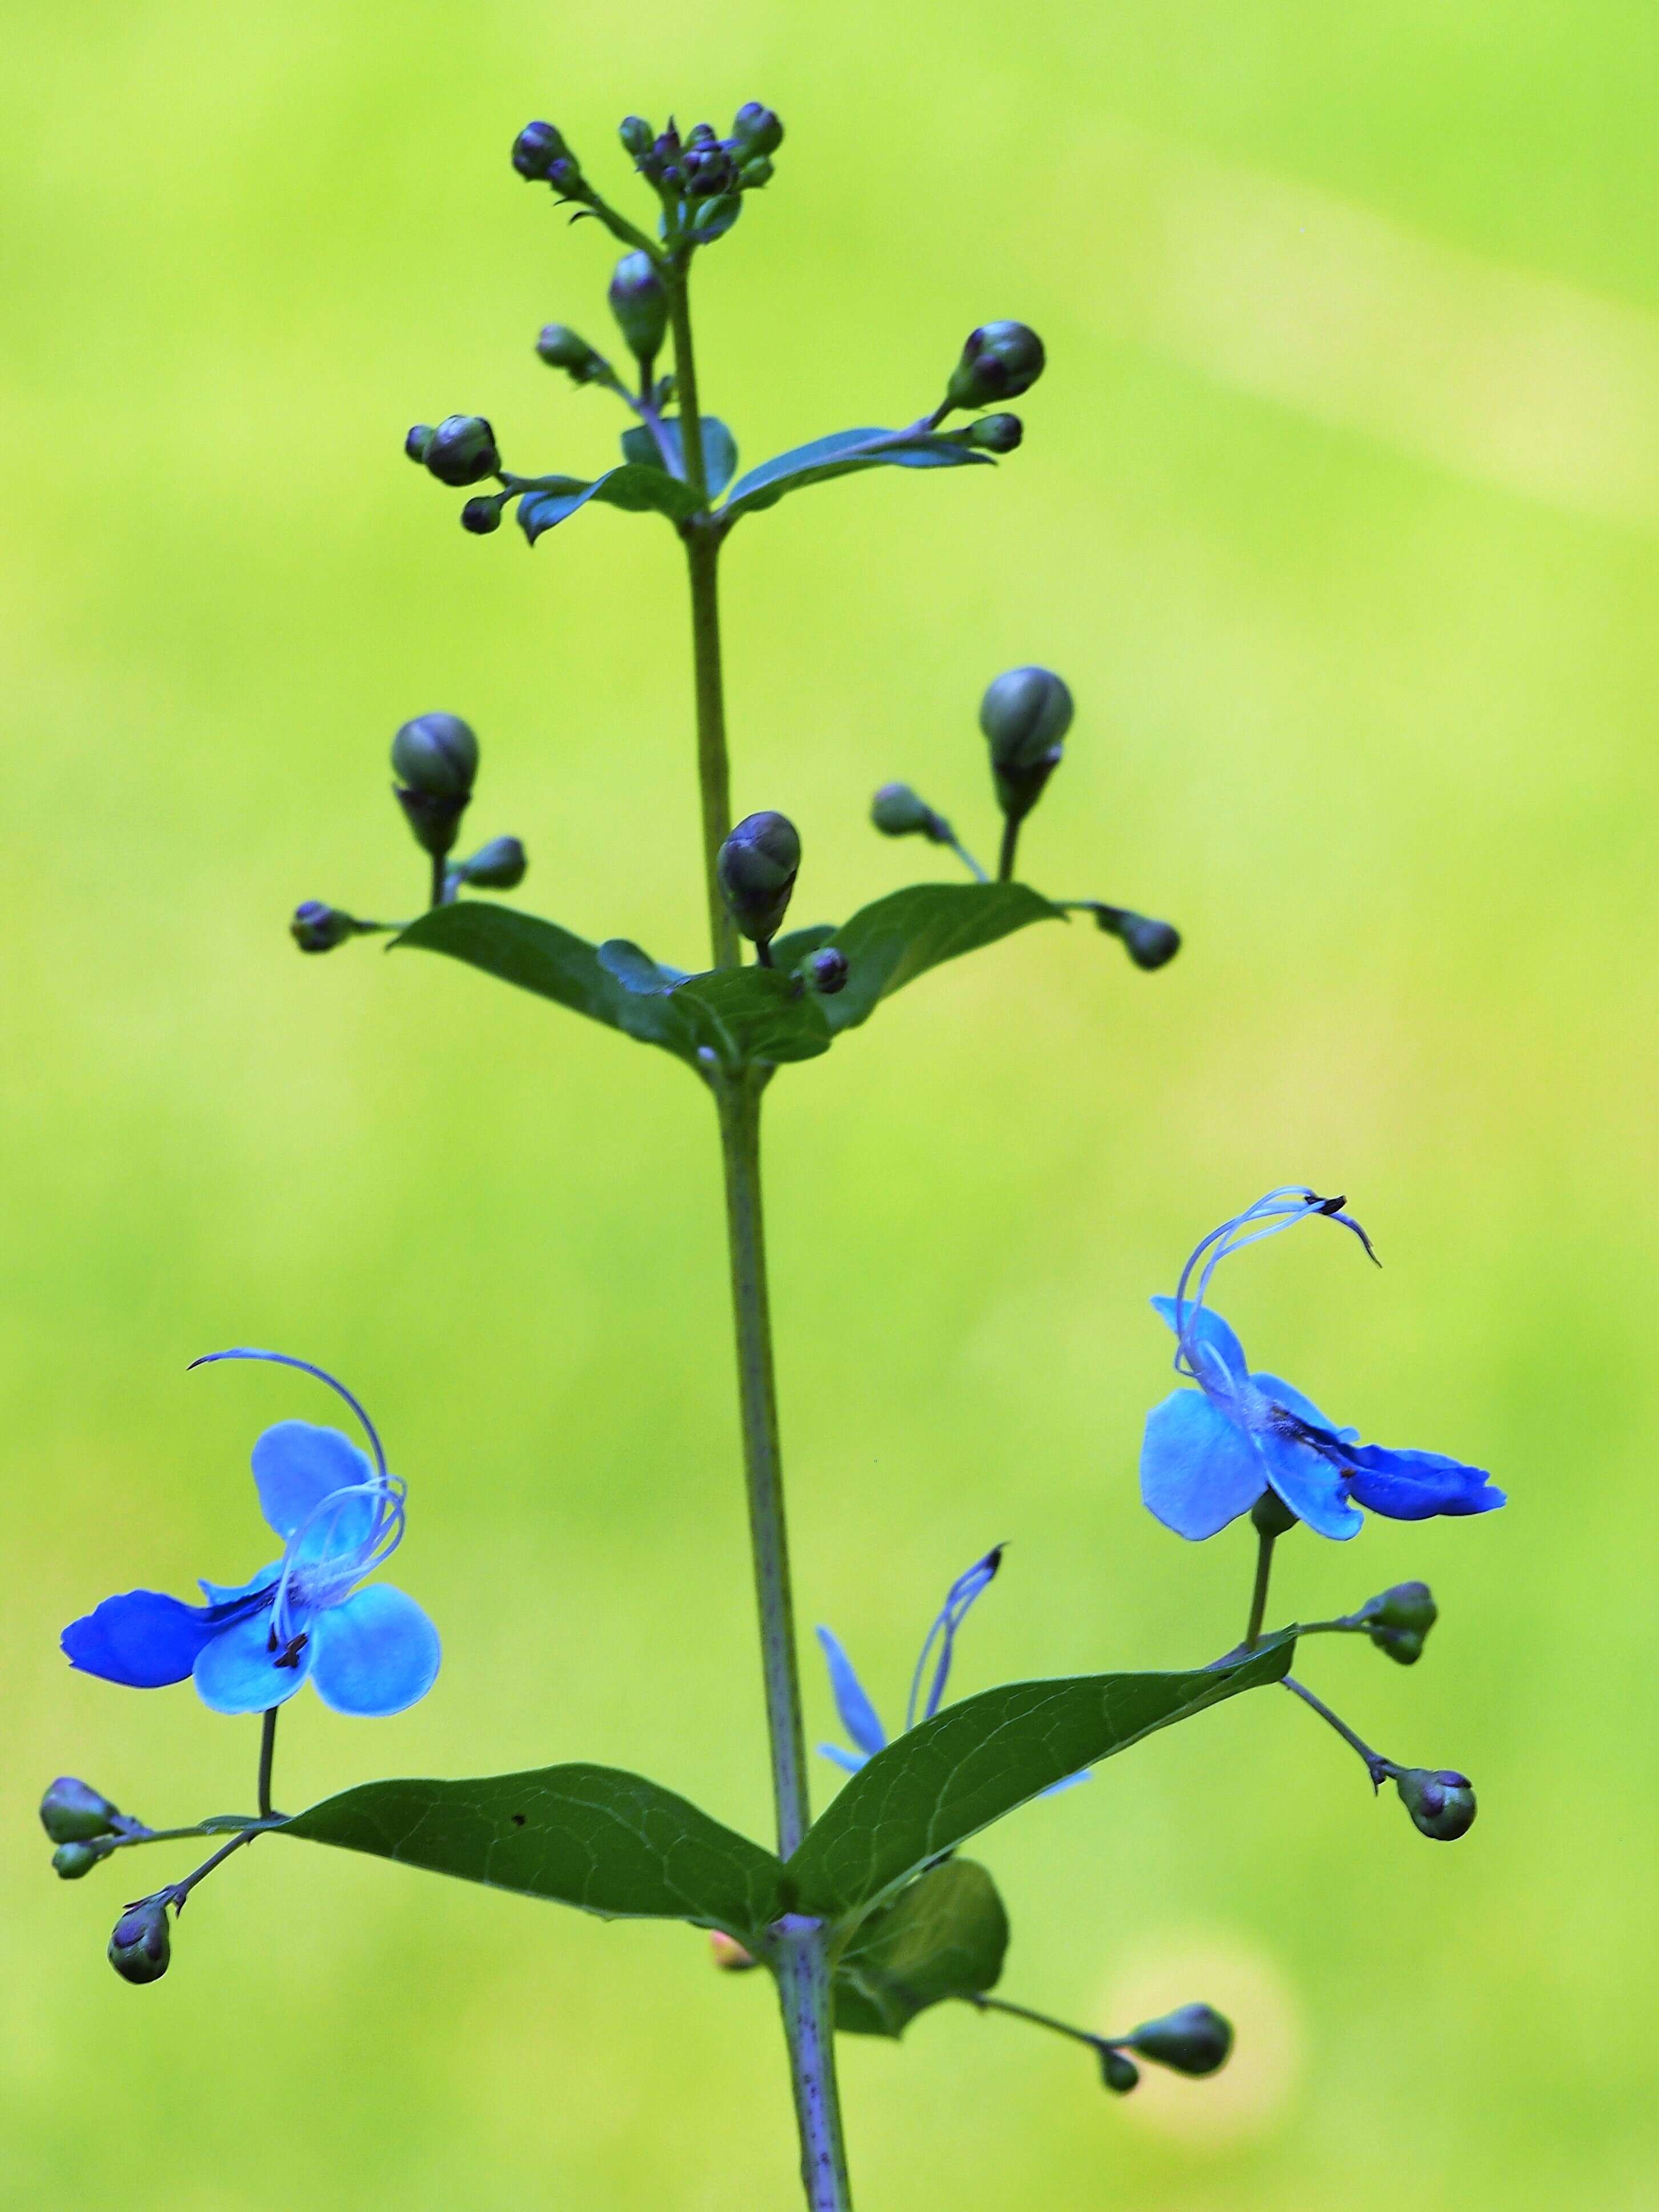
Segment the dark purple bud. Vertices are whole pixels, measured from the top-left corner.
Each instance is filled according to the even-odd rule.
[[[1000,321],[983,325],[970,333],[946,392],[951,407],[976,408],[1019,396],[1038,380],[1045,365],[1044,348],[1034,330],[1018,322]]]
[[[983,416],[969,427],[963,442],[972,447],[1004,454],[1015,450],[1023,441],[1024,425],[1018,416],[1005,412]]]
[[[1394,1777],[1398,1792],[1419,1832],[1435,1840],[1455,1840],[1466,1834],[1476,1818],[1477,1807],[1474,1789],[1467,1777],[1455,1771],[1400,1770]]]
[[[1117,2094],[1127,2094],[1139,2084],[1139,2069],[1124,2052],[1109,2045],[1097,2046],[1103,2080],[1105,2087]]]
[[[394,772],[402,784],[436,797],[464,799],[469,797],[477,773],[479,757],[477,740],[470,726],[453,714],[434,710],[406,722],[396,732],[390,757]]]
[[[289,928],[299,949],[307,953],[319,953],[330,951],[359,932],[354,917],[322,902],[309,899],[296,908]]]
[[[1141,2056],[1183,2074],[1200,2077],[1216,2072],[1225,2062],[1232,2048],[1233,2033],[1230,2021],[1206,2003],[1189,2003],[1166,2015],[1139,2026],[1124,2041]]]
[[[434,434],[432,425],[416,424],[407,432],[404,444],[405,455],[413,461],[423,465],[426,459],[428,447]]]
[[[55,1843],[83,1842],[114,1833],[120,1817],[115,1805],[77,1778],[60,1777],[51,1784],[40,1802],[40,1817],[47,1835]]]
[[[836,947],[826,946],[811,955],[805,964],[807,973],[815,988],[822,995],[835,995],[842,990],[848,980],[848,964],[846,956]]]
[[[516,887],[523,879],[527,870],[527,856],[522,842],[514,836],[502,836],[492,840],[468,859],[457,864],[455,874],[463,881],[477,888],[508,889]]]
[[[471,498],[464,505],[460,519],[463,528],[473,534],[491,534],[501,526],[502,501],[499,495],[486,495]]]
[[[166,1973],[170,1960],[170,1936],[166,1903],[161,1899],[151,1899],[130,1908],[117,1923],[110,1939],[107,1955],[118,1973],[132,1984],[143,1984],[155,1981]]]
[[[642,366],[648,368],[661,348],[666,331],[669,309],[667,291],[649,254],[637,250],[623,257],[616,268],[608,290],[608,304],[629,349]]]
[[[464,488],[499,472],[500,459],[491,424],[484,418],[453,414],[436,428],[428,440],[422,457],[428,471],[441,482],[453,488]]]
[[[653,135],[651,125],[641,117],[632,115],[624,118],[619,127],[619,138],[625,151],[636,161],[649,153],[653,143]]]
[[[736,826],[720,848],[717,869],[726,902],[739,930],[756,943],[767,943],[777,931],[787,910],[801,860],[800,841],[793,825],[781,814],[768,811],[751,815]]]
[[[532,121],[524,127],[514,140],[511,156],[514,167],[527,180],[545,179],[553,163],[568,154],[564,140],[556,127],[545,121]]]
[[[733,122],[732,136],[741,157],[774,155],[783,141],[784,127],[775,112],[759,103],[751,101],[744,104],[738,112]]]
[[[1134,965],[1149,972],[1161,968],[1176,955],[1182,942],[1178,930],[1172,924],[1122,909],[1115,929]]]

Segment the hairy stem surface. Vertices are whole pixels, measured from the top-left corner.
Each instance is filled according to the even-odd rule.
[[[763,1675],[779,1852],[787,1857],[810,1825],[805,1742],[792,1599],[766,1267],[760,1158],[760,1103],[765,1076],[749,1068],[733,1075],[714,1075],[722,1152],[744,1470],[762,1647]],[[827,1935],[820,1922],[789,1914],[773,1930],[772,1960],[778,1983],[800,2144],[803,2180],[811,2212],[851,2212],[836,2069]],[[712,954],[716,968],[738,964],[739,942],[721,894],[716,863],[731,818],[718,593],[719,526],[700,517],[684,526],[690,595],[702,842]],[[683,449],[688,481],[706,496],[707,481],[686,278],[674,271],[668,284]]]

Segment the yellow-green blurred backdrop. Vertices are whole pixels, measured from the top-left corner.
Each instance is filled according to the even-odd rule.
[[[829,918],[907,878],[929,857],[864,820],[872,787],[918,782],[982,847],[994,838],[974,708],[992,673],[1051,661],[1080,702],[1064,769],[1025,841],[1035,881],[1170,915],[1188,947],[1146,977],[1085,928],[1036,932],[938,974],[769,1098],[772,1234],[799,1589],[805,1623],[830,1619],[892,1713],[943,1584],[1000,1538],[1009,1558],[965,1637],[959,1682],[1206,1656],[1237,1634],[1249,1572],[1246,1533],[1184,1547],[1145,1516],[1133,1478],[1146,1407],[1170,1386],[1147,1304],[1190,1243],[1271,1182],[1346,1191],[1388,1263],[1310,1231],[1241,1265],[1221,1302],[1260,1358],[1369,1434],[1484,1461],[1511,1508],[1479,1523],[1373,1524],[1349,1547],[1285,1546],[1280,1597],[1305,1617],[1431,1580],[1443,1612],[1426,1662],[1407,1674],[1346,1641],[1304,1671],[1396,1756],[1467,1766],[1481,1819],[1454,1850],[1372,1802],[1355,1761],[1291,1700],[1267,1694],[1158,1740],[984,1848],[1015,1923],[1007,1993],[1121,2027],[1129,2009],[1208,1995],[1235,2012],[1235,2070],[1119,2104],[1085,2055],[951,2008],[844,2054],[860,2205],[1145,2212],[1653,2203],[1655,617],[1659,615],[1658,25],[1613,3],[672,8],[279,0],[6,8],[1,1206],[4,1215],[0,2187],[17,2205],[116,2202],[135,2211],[788,2205],[792,2155],[773,2009],[764,1988],[710,1972],[700,1936],[605,1925],[404,1870],[272,1845],[239,1862],[194,1903],[171,1974],[130,1989],[101,1955],[132,1865],[58,1884],[33,1818],[40,1786],[62,1767],[157,1821],[246,1801],[252,1729],[71,1675],[54,1640],[107,1591],[236,1577],[261,1557],[246,1453],[266,1420],[325,1405],[276,1374],[185,1376],[193,1354],[272,1343],[333,1365],[367,1397],[413,1488],[398,1578],[446,1638],[434,1693],[379,1725],[330,1717],[307,1696],[283,1729],[281,1798],[384,1771],[467,1772],[593,1756],[636,1766],[763,1832],[766,1803],[710,1117],[680,1066],[436,960],[299,959],[283,933],[303,896],[407,908],[421,869],[387,794],[386,744],[403,718],[434,705],[482,732],[478,836],[527,840],[524,897],[590,935],[699,951],[685,623],[672,534],[654,518],[588,512],[543,544],[469,539],[444,495],[399,457],[408,422],[486,410],[520,468],[597,468],[618,411],[530,350],[562,318],[605,342],[608,241],[508,170],[513,132],[547,112],[619,189],[614,121],[630,109],[724,122],[751,96],[788,126],[774,185],[700,281],[706,396],[750,459],[849,422],[906,420],[931,402],[969,326],[1017,315],[1046,335],[1027,447],[995,476],[862,477],[744,525],[726,563],[738,811],[775,805],[802,826],[798,919]]]

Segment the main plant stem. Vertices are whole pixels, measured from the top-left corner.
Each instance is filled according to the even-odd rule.
[[[710,1072],[718,1106],[724,1176],[744,1472],[761,1636],[763,1675],[779,1855],[787,1858],[810,1826],[805,1741],[792,1600],[766,1265],[760,1157],[761,1071]],[[788,2051],[805,2196],[810,2212],[852,2212],[836,2080],[828,1944],[822,1922],[791,1912],[771,1929],[771,1952]],[[703,852],[713,960],[717,968],[738,964],[738,939],[721,894],[716,863],[731,821],[718,595],[719,527],[701,516],[686,524]],[[681,269],[671,272],[668,285],[683,449],[688,482],[707,499],[707,479],[686,280]]]

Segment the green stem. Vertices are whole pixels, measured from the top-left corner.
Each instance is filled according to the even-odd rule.
[[[1266,1611],[1276,1535],[1266,1530],[1258,1530],[1258,1552],[1251,1605],[1243,1649],[1247,1651],[1254,1650],[1260,1640]]]
[[[258,1798],[260,1820],[269,1819],[272,1814],[271,1792],[276,1722],[280,1708],[275,1706],[264,1712],[258,1776]]]
[[[1098,2051],[1103,2047],[1115,2047],[1110,2040],[1033,2008],[981,1993],[972,1993],[965,1999],[981,2012],[995,2011],[1036,2024],[1066,2038],[1081,2042]]]
[[[714,1074],[722,1152],[744,1462],[762,1649],[763,1677],[779,1854],[787,1858],[810,1826],[805,1741],[792,1599],[766,1267],[760,1157],[760,1101],[769,1070]],[[811,2212],[851,2212],[835,2059],[827,1933],[821,1921],[790,1914],[772,1929],[771,1959],[778,1983],[800,2144],[803,2180]],[[684,525],[690,582],[704,865],[712,951],[716,968],[737,966],[739,943],[720,890],[717,861],[731,819],[718,594],[719,525],[705,514]],[[685,270],[666,269],[686,480],[707,500],[707,481]]]
[[[1022,817],[1010,816],[1006,818],[1000,843],[997,881],[1004,883],[1012,881]]]
[[[1297,1680],[1288,1675],[1283,1678],[1282,1686],[1309,1705],[1353,1749],[1364,1764],[1375,1788],[1380,1789],[1382,1782],[1397,1771],[1393,1762],[1376,1752],[1319,1698]]]

